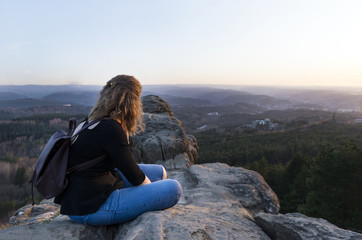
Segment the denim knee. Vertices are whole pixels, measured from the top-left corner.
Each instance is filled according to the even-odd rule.
[[[175,201],[170,207],[176,204],[179,200],[182,194],[182,189],[181,185],[177,180],[171,179],[164,179],[166,180],[161,180],[167,182],[169,193],[171,198],[172,197]]]

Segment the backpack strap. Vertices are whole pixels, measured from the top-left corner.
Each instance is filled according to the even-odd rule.
[[[34,184],[35,170],[31,178],[31,180],[27,183],[31,183],[31,187],[32,197],[32,205],[35,205],[34,195],[34,191],[33,186]]]
[[[107,155],[108,154],[105,154],[101,156],[86,162],[76,165],[72,167],[67,170],[67,174],[69,174],[72,172],[77,171],[81,171],[91,167],[103,160]],[[104,118],[99,118],[87,123],[82,126],[82,128],[75,133],[73,134],[72,138],[74,138],[78,135],[84,130],[90,126],[104,119],[107,119],[107,117],[102,117]]]
[[[67,170],[67,174],[69,174],[76,171],[81,171],[91,167],[100,162],[108,155],[106,154],[105,154],[101,156],[89,161],[87,161],[83,163],[76,165],[72,167]]]
[[[94,124],[102,120],[107,119],[109,118],[105,117],[102,117],[104,118],[99,118],[87,123],[82,126],[82,128],[75,133],[70,137],[74,138],[78,135],[84,130]]]
[[[69,121],[68,134],[70,136],[71,136],[76,128],[76,123],[77,123],[76,119],[72,118],[74,119],[70,119]]]

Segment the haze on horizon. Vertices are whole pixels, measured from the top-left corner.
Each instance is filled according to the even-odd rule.
[[[269,1],[240,0],[217,1],[197,0],[173,1],[160,0],[150,1],[143,0],[137,1],[71,1],[67,0],[58,2],[41,0],[37,1],[16,0],[0,2],[0,85],[15,84],[73,84],[102,85],[113,76],[123,73],[134,75],[145,85],[164,84],[190,84],[296,86],[333,86],[362,87],[362,33],[361,29],[362,17],[362,1],[320,0],[291,1],[287,0]]]

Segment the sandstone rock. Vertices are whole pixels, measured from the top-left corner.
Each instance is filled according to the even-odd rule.
[[[258,225],[269,235],[271,239],[286,240],[294,239],[297,240],[311,240],[309,239],[318,240],[353,240],[362,239],[362,234],[342,229],[341,229],[325,220],[324,219],[312,218],[299,213],[291,213],[283,215],[280,214],[276,215],[267,214],[263,213],[260,213],[255,216],[255,220]]]
[[[189,157],[192,158],[192,162],[195,162],[197,158],[198,154],[199,147],[198,146],[197,139],[194,137],[196,136],[190,135],[188,133],[187,138],[189,143],[188,148],[189,146]]]
[[[149,95],[142,97],[143,109],[143,111],[148,113],[155,114],[164,114],[170,116],[174,116],[174,115],[169,104],[161,98],[158,96],[152,95]]]
[[[48,221],[53,218],[59,215],[59,206],[47,200],[43,201],[38,205],[33,206],[30,204],[23,207],[17,210],[14,215],[9,220],[10,225],[27,224]]]
[[[138,162],[149,163],[156,163],[161,164],[170,169],[174,169],[187,167],[193,164],[197,156],[197,143],[195,138],[190,135],[186,135],[181,122],[174,116],[167,102],[160,98],[159,97],[150,95],[142,98],[145,113],[143,119],[146,126],[145,131],[135,136],[131,137],[132,150]]]
[[[258,212],[274,213],[275,214],[279,212],[280,206],[278,197],[267,184],[261,175],[254,171],[248,170],[243,168],[231,167],[226,164],[216,163],[208,164],[196,165],[188,168],[192,178],[198,182],[198,186],[208,189],[211,193],[215,188],[215,194],[225,194],[230,195],[241,203],[243,207],[247,209],[250,213],[254,214]],[[204,202],[208,202],[207,197]]]
[[[183,188],[183,195],[177,205],[172,208],[162,211],[157,211],[146,213],[129,223],[105,227],[94,227],[73,223],[65,216],[50,217],[42,223],[30,224],[35,216],[23,220],[23,225],[9,228],[0,231],[0,239],[19,239],[19,235],[23,239],[85,239],[89,240],[96,239],[172,239],[176,240],[181,239],[260,239],[270,240],[270,238],[255,224],[252,213],[247,210],[243,205],[241,196],[235,193],[241,191],[230,187],[243,187],[247,185],[255,191],[272,191],[258,174],[239,168],[230,167],[225,164],[214,163],[214,164],[195,165],[186,169],[172,170],[168,171],[169,177],[179,180]],[[265,205],[272,205],[274,210],[279,207],[278,198],[269,197],[270,201],[260,196],[269,194],[259,193],[249,196],[247,202],[252,201],[253,197],[257,196],[254,200],[256,204],[247,207],[254,211],[262,211]],[[46,200],[38,206],[45,205],[49,205]],[[241,181],[245,181],[238,185]],[[264,186],[264,189],[259,186]]]

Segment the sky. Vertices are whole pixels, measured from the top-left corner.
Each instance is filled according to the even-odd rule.
[[[64,0],[60,1],[38,0],[0,0],[0,84],[73,84],[102,85],[108,80],[118,74],[127,74],[135,76],[143,85],[162,84],[220,84],[243,85],[292,86],[337,86],[362,87],[362,1],[358,0],[182,0]]]

